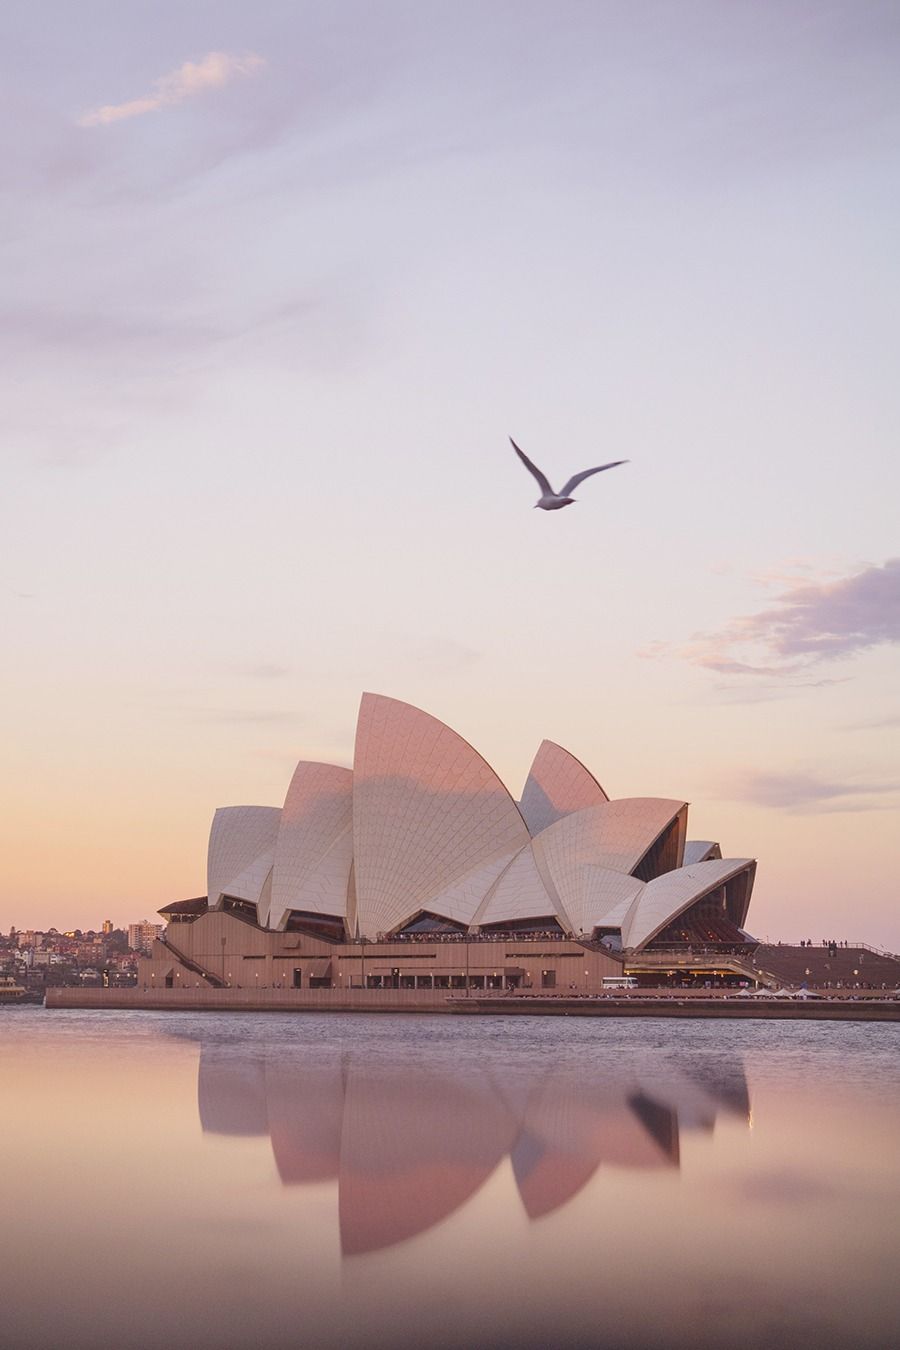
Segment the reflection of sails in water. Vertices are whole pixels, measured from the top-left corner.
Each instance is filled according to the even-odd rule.
[[[604,1069],[602,1076],[565,1068],[540,1072],[525,1064],[501,1064],[441,1057],[418,1069],[405,1060],[355,1057],[334,1051],[291,1054],[279,1048],[254,1058],[236,1047],[202,1047],[198,1100],[203,1130],[220,1134],[269,1135],[279,1175],[285,1185],[338,1180],[341,1242],[345,1255],[391,1246],[428,1229],[465,1204],[508,1154],[526,1213],[535,1220],[574,1198],[601,1165],[634,1168],[679,1166],[679,1128],[711,1130],[719,1108],[747,1117],[750,1103],[742,1067],[731,1060],[700,1060],[688,1069],[655,1059],[636,1063],[630,1072]]]

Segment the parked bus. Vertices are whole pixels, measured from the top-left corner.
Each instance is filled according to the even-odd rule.
[[[636,977],[632,976],[608,976],[602,978],[602,987],[605,989],[633,989],[638,987],[638,981]]]

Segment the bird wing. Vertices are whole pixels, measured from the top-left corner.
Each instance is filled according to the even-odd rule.
[[[511,445],[522,462],[535,478],[540,486],[543,494],[551,496],[555,495],[551,486],[548,480],[541,470],[529,459],[511,437],[509,437]]]
[[[574,475],[569,479],[561,490],[560,495],[564,497],[569,495],[579,484],[587,478],[593,475],[616,466],[629,462],[626,460],[621,461],[614,461],[582,471]]]

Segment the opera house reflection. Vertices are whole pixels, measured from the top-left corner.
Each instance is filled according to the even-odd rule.
[[[235,1045],[205,1044],[201,1048],[198,1093],[203,1132],[235,1136],[268,1136],[280,1180],[286,1186],[337,1181],[341,1250],[348,1257],[390,1247],[423,1234],[466,1204],[508,1156],[522,1205],[530,1220],[538,1220],[570,1202],[601,1168],[678,1169],[683,1132],[712,1130],[720,1111],[749,1121],[749,1096],[742,1064],[733,1058],[677,1062],[652,1057],[627,1066],[583,1069],[574,1063],[537,1070],[530,1062],[499,1063],[476,1056],[440,1055],[421,1065],[385,1052],[374,1057],[338,1049],[255,1047],[252,1054]]]

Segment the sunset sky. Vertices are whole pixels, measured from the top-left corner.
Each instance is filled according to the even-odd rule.
[[[172,900],[204,893],[208,823],[219,804],[280,804],[298,757],[349,763],[360,692],[382,692],[426,708],[474,743],[517,796],[540,739],[556,739],[589,765],[611,796],[658,795],[691,800],[691,837],[721,840],[725,855],[760,859],[749,929],[769,938],[849,938],[900,950],[900,380],[900,175],[900,8],[890,0],[421,0],[62,2],[7,1],[0,24],[4,65],[2,511],[3,750],[0,926],[71,928],[139,920]],[[553,514],[531,510],[539,492],[508,446],[511,433],[557,485],[575,470],[618,457],[631,462],[581,485],[576,506]]]

